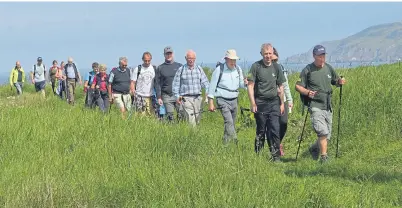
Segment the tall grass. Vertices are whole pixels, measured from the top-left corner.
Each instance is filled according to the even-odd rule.
[[[401,131],[402,127],[401,86],[402,75],[396,64],[377,67],[338,70],[348,81],[343,90],[343,99],[339,158],[335,158],[339,89],[334,90],[333,100],[334,108],[333,133],[329,148],[330,162],[322,165],[312,160],[306,149],[315,139],[309,119],[307,126],[307,136],[301,147],[302,154],[298,161],[294,161],[297,145],[297,141],[304,119],[301,115],[299,99],[293,88],[298,75],[294,74],[290,78],[295,107],[289,117],[289,127],[284,143],[285,149],[284,164],[269,163],[268,147],[258,156],[253,152],[255,126],[240,129],[238,146],[233,144],[227,147],[222,145],[223,121],[219,113],[204,113],[201,124],[196,130],[184,124],[164,124],[153,119],[136,116],[124,122],[115,108],[110,115],[103,115],[97,110],[84,109],[81,89],[77,89],[78,104],[73,107],[48,93],[46,100],[34,95],[32,86],[26,86],[25,95],[17,99],[7,98],[16,93],[7,86],[0,88],[0,206],[5,207],[402,207]],[[249,107],[246,92],[242,91],[240,106]],[[239,116],[238,127],[242,123]]]

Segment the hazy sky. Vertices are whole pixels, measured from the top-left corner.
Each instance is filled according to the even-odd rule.
[[[402,3],[245,3],[158,3],[154,2],[148,3],[27,3],[0,3],[0,47],[3,66],[0,71],[9,71],[16,60],[20,60],[24,68],[29,68],[35,63],[38,56],[42,56],[46,64],[50,65],[52,60],[66,60],[68,56],[73,56],[79,68],[90,68],[92,61],[108,64],[108,68],[117,65],[119,56],[128,56],[130,66],[141,64],[141,56],[144,51],[151,51],[155,65],[163,61],[163,48],[169,44],[175,49],[177,61],[184,62],[185,50],[190,49],[196,50],[198,63],[204,62],[213,63],[222,58],[226,49],[231,48],[236,49],[240,57],[249,61],[260,60],[259,47],[264,42],[271,42],[277,48],[282,59],[295,54],[305,52],[321,41],[344,38],[370,26],[378,24],[402,21]]]

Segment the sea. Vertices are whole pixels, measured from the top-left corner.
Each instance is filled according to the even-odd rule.
[[[338,62],[336,63],[330,63],[335,69],[354,68],[362,66],[376,66],[384,64],[390,64],[390,62]],[[283,63],[284,62],[281,63],[288,72],[288,74],[296,73],[301,71],[306,65],[306,63]],[[9,71],[5,71],[1,70],[0,73],[0,85],[4,85],[8,84],[8,81],[10,73]],[[243,69],[244,73],[246,73],[250,67],[253,62],[241,62],[237,64]],[[217,63],[201,63],[200,65],[203,67],[207,67],[214,71],[216,64]],[[79,70],[82,76],[85,72],[88,72],[92,70],[88,68],[82,68],[84,69],[79,69]],[[29,72],[25,72],[28,74],[26,74],[27,80],[29,76]]]

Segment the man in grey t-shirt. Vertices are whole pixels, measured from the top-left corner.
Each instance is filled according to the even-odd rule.
[[[37,60],[37,64],[34,65],[31,72],[31,80],[32,82],[35,86],[36,92],[39,92],[39,90],[44,98],[45,96],[45,91],[46,81],[45,76],[46,78],[46,68],[44,64],[42,62],[42,57],[38,57]]]

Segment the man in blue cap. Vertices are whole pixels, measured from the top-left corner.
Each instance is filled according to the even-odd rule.
[[[326,63],[326,50],[324,46],[320,45],[316,45],[313,49],[314,62],[305,67],[300,74],[300,78],[296,84],[296,90],[308,101],[303,104],[309,107],[308,108],[312,122],[313,129],[317,135],[318,139],[309,149],[314,159],[318,159],[320,153],[320,161],[325,163],[328,159],[327,152],[327,141],[330,139],[332,127],[332,114],[333,112],[331,103],[332,91],[332,85],[339,87],[344,84],[345,84],[346,80],[342,78],[341,79],[330,64]]]
[[[34,84],[36,92],[41,92],[42,96],[45,97],[46,76],[46,68],[44,64],[42,62],[42,57],[38,57],[37,60],[37,64],[34,65],[31,72],[31,80],[32,84]]]

